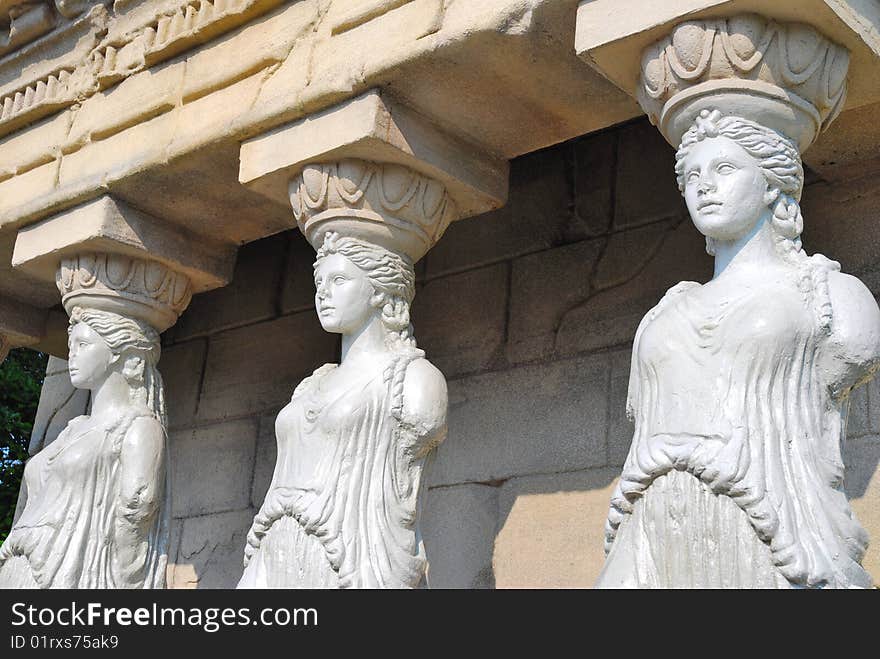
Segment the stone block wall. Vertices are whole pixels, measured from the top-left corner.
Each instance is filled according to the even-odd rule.
[[[632,427],[624,412],[632,338],[640,319],[672,285],[682,280],[706,281],[711,275],[711,261],[675,187],[672,150],[645,119],[518,158],[512,164],[510,201],[502,210],[454,224],[418,267],[419,288],[412,313],[418,342],[449,379],[450,407],[449,436],[428,468],[422,527],[431,565],[428,579],[433,587],[590,587],[601,568],[604,521],[611,491],[629,447]],[[338,360],[338,339],[322,331],[313,309],[312,250],[298,232],[292,230],[242,247],[231,285],[196,297],[176,327],[166,333],[162,368],[169,398],[175,504],[169,578],[171,587],[232,587],[238,579],[247,528],[269,485],[275,458],[274,418],[300,380],[322,364]],[[874,224],[880,201],[880,182],[829,185],[812,175],[804,199],[806,249],[826,253],[880,293],[880,246]],[[880,580],[880,386],[873,385],[854,396],[846,448],[847,492],[875,540],[866,562]]]

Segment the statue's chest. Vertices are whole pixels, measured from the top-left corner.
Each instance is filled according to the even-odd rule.
[[[814,315],[803,295],[795,286],[784,283],[770,283],[764,286],[748,287],[721,295],[707,286],[682,293],[665,305],[645,328],[640,341],[638,357],[643,364],[658,370],[687,368],[689,363],[704,368],[724,369],[726,365],[745,357],[781,355],[801,344],[803,337],[812,333],[815,322]]]
[[[275,426],[280,436],[291,437],[301,437],[301,441],[328,442],[352,432],[358,431],[367,420],[366,418],[382,396],[384,388],[381,381],[377,384],[374,379],[348,381],[337,379],[328,386],[313,386],[295,397],[279,415]]]
[[[41,483],[52,482],[76,482],[77,474],[93,471],[96,463],[104,459],[114,459],[112,442],[108,441],[108,429],[101,427],[81,428],[67,432],[57,440],[30,460],[26,468],[29,478],[36,477]]]

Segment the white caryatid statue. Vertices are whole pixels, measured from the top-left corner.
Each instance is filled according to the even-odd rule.
[[[445,379],[417,347],[410,320],[410,307],[416,290],[413,265],[442,234],[454,213],[453,203],[440,184],[405,167],[350,160],[306,167],[290,186],[291,203],[300,228],[318,252],[314,268],[317,315],[325,331],[342,334],[341,363],[323,365],[299,385],[276,420],[277,460],[269,490],[248,534],[241,588],[411,588],[421,585],[427,563],[419,530],[419,491],[424,462],[446,435],[447,391]]]
[[[668,140],[677,145],[676,174],[690,214],[715,260],[714,276],[708,283],[683,282],[673,287],[642,321],[634,341],[627,408],[636,425],[632,445],[612,500],[606,530],[607,559],[598,587],[870,587],[873,580],[859,564],[869,541],[844,495],[841,450],[850,391],[870,378],[880,363],[880,312],[871,293],[858,279],[840,272],[840,265],[820,255],[809,256],[800,245],[803,222],[799,205],[804,179],[800,153],[837,114],[845,96],[848,53],[809,28],[767,22],[756,16],[686,23],[644,54],[640,101]]]
[[[0,551],[0,588],[164,588],[170,510],[165,405],[162,377],[157,369],[160,353],[159,332],[173,323],[191,299],[189,280],[163,265],[134,258],[104,254],[81,254],[62,262],[56,281],[69,317],[69,372],[74,387],[91,390],[91,414],[73,419],[54,442],[34,456],[26,465],[23,482],[27,497],[22,511]]]

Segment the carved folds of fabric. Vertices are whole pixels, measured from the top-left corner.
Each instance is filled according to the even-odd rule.
[[[141,521],[137,546],[138,558],[135,565],[124,565],[117,557],[116,527],[126,512],[120,508],[120,454],[122,441],[135,420],[147,413],[133,410],[110,428],[93,428],[78,432],[74,430],[76,420],[67,426],[58,439],[28,462],[25,472],[28,499],[23,511],[0,550],[0,588],[21,587],[29,584],[44,588],[160,588],[164,587],[170,508],[167,475],[159,498],[161,502]]]
[[[402,393],[394,390],[395,373],[405,369],[410,362],[423,356],[422,350],[413,349],[397,355],[387,368],[351,385],[351,390],[332,400],[323,399],[317,389],[320,382],[336,365],[325,365],[298,386],[288,409],[300,420],[291,436],[279,437],[278,462],[270,489],[249,533],[242,586],[326,587],[332,585],[344,588],[410,588],[418,586],[423,576],[426,559],[417,531],[417,500],[425,457],[438,440],[437,433],[423,434],[404,427],[394,413]],[[314,475],[303,483],[284,483],[285,461],[295,460],[296,444],[322,422],[322,417],[339,404],[354,406],[348,421],[333,435],[320,439],[328,447]],[[284,560],[314,569],[294,571],[261,553],[282,542],[286,543]],[[276,573],[285,572],[280,585]],[[294,519],[297,526],[292,528],[290,522],[283,519]],[[318,546],[324,557],[315,553]],[[325,565],[336,574],[327,573]]]
[[[838,265],[819,255],[806,259],[801,272],[794,272],[787,288],[792,320],[785,331],[739,343],[730,333],[762,303],[754,295],[728,307],[726,317],[707,318],[688,294],[700,287],[692,282],[676,285],[643,320],[635,337],[627,411],[635,423],[633,442],[612,501],[606,528],[606,549],[610,565],[621,526],[628,523],[636,502],[650,495],[654,481],[675,470],[691,473],[717,495],[731,498],[746,515],[758,538],[769,546],[774,567],[793,585],[809,587],[862,587],[871,585],[871,578],[859,564],[867,546],[867,535],[853,515],[842,489],[843,467],[840,449],[843,404],[834,398],[834,384],[826,381],[821,363],[831,344],[827,275]],[[700,365],[723,345],[730,347],[729,373],[713,371],[705,386],[718,388],[711,411],[694,402],[680,407],[686,419],[680,424],[661,403],[665,374],[644,345],[655,324],[662,323],[655,336],[693,336],[699,339],[676,342],[681,368],[685,359]],[[721,429],[717,433],[701,432],[659,433],[651,431],[665,424],[684,428],[702,425]]]

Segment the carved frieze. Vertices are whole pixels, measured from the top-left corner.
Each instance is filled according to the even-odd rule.
[[[25,62],[15,62],[13,69],[18,77],[3,85],[3,62],[0,62],[0,135],[75,103],[135,73],[173,56],[197,44],[234,28],[280,4],[284,0],[186,0],[169,9],[167,4],[133,8],[129,14],[136,14],[136,21],[129,15],[108,15],[102,6],[83,14],[87,7],[98,3],[80,0],[64,3],[64,11],[78,19],[65,21],[51,34],[44,38],[56,41],[48,51],[64,50],[64,44],[69,43],[70,57],[48,58],[48,62],[57,64],[46,71],[45,61],[32,68]],[[35,61],[46,60],[46,54],[37,52]],[[88,48],[86,52],[79,52],[84,43]],[[0,36],[0,56],[4,44]]]

